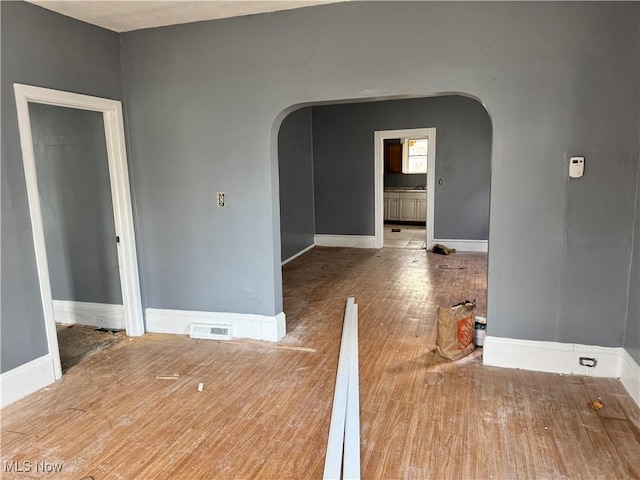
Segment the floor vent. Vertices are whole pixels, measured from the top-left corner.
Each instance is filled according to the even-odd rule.
[[[202,324],[192,323],[190,326],[190,338],[221,340],[228,340],[232,338],[232,327],[229,325],[222,325]]]

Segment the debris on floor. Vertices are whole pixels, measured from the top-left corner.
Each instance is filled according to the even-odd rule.
[[[199,384],[198,382],[197,390],[198,392],[202,392],[204,387],[204,385],[201,381]]]
[[[116,334],[120,332],[124,332],[124,330],[120,329],[116,329],[101,327],[96,327],[94,330],[94,331],[99,332]]]
[[[456,252],[456,249],[447,247],[444,245],[436,243],[433,247],[432,251],[435,253],[445,255],[449,255]]]
[[[165,380],[176,380],[180,378],[180,375],[176,373],[175,374],[169,375],[158,375],[157,374],[156,379]]]
[[[596,411],[601,409],[605,407],[604,406],[599,400],[594,400],[588,404],[590,408]]]
[[[467,300],[451,307],[438,307],[437,312],[437,328],[436,351],[442,357],[452,360],[457,360],[471,353],[474,349],[473,339],[474,333],[476,302]]]
[[[391,231],[393,233],[397,233],[401,232],[401,229],[399,228],[392,228]]]
[[[456,267],[450,267],[449,265],[443,264],[444,265],[440,265],[439,268],[445,270],[462,270],[466,268],[464,266]]]
[[[486,317],[475,316],[474,340],[474,344],[478,347],[483,347],[485,337],[486,337]]]

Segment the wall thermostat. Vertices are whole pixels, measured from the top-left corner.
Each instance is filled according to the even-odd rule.
[[[578,156],[569,158],[569,176],[572,178],[579,178],[583,176],[584,172],[584,163],[585,161],[584,157]]]

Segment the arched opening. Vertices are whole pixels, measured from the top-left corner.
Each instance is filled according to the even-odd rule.
[[[474,262],[482,268],[482,298],[478,299],[479,314],[486,316],[486,278],[489,226],[492,126],[488,112],[478,100],[462,94],[448,94],[425,97],[314,104],[293,107],[282,113],[277,144],[277,160],[279,179],[281,261],[285,264],[303,255],[315,246],[375,248],[409,248],[424,252],[436,242],[455,248],[460,252],[477,252]],[[427,172],[419,174],[390,170],[389,159],[384,159],[385,141],[390,139],[402,143],[411,138],[411,131],[423,132],[427,129],[437,134],[437,144]],[[389,218],[388,191],[409,192],[404,217]],[[418,212],[422,198],[420,192],[424,192],[427,216],[411,218],[406,212]],[[297,321],[287,310],[287,291],[282,291],[285,298],[284,310],[290,324]],[[399,230],[397,237],[385,236],[385,230]],[[422,228],[419,240],[413,232],[422,223]]]

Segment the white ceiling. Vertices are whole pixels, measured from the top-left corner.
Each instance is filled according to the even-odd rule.
[[[254,1],[238,0],[217,1],[213,0],[175,0],[171,1],[139,0],[121,1],[99,0],[26,0],[31,3],[67,16],[117,32],[123,32],[140,29],[246,15],[292,9],[321,4],[335,3],[346,0],[258,0]]]

